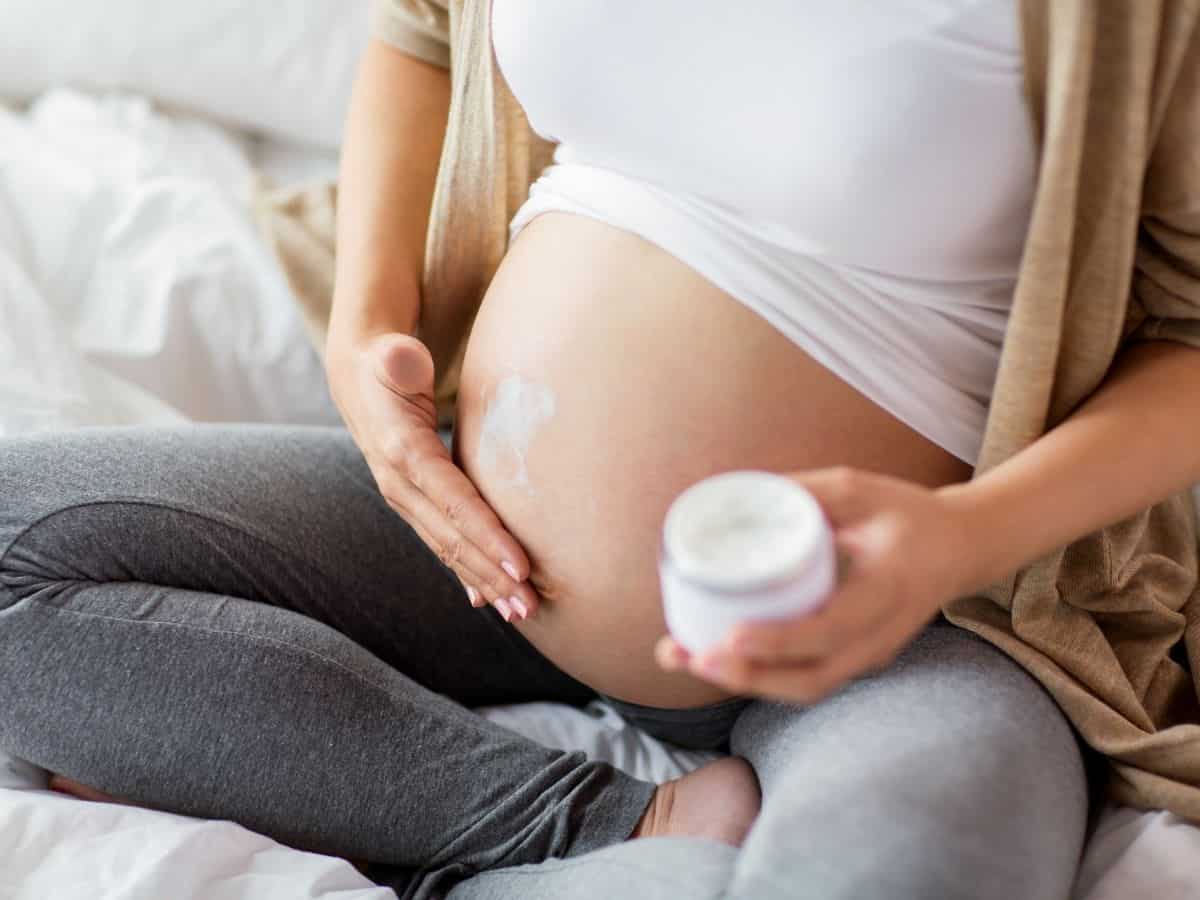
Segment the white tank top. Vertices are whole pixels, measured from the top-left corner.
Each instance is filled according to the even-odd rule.
[[[499,68],[536,131],[560,146],[509,226],[511,239],[536,215],[553,209],[591,216],[654,242],[762,316],[828,369],[914,429],[973,466],[978,455],[1030,213],[1035,177],[1035,147],[1024,100],[1017,0],[753,0],[665,0],[627,5],[601,0],[493,0],[493,41]]]

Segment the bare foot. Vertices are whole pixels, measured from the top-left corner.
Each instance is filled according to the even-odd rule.
[[[761,793],[757,778],[748,763],[740,757],[726,757],[718,760],[675,780],[660,785],[644,815],[630,838],[661,836],[685,836],[707,838],[740,847],[760,810]]]
[[[114,803],[129,805],[128,803],[89,787],[56,774],[51,774],[48,785],[51,790],[72,796],[82,800],[95,802]]]

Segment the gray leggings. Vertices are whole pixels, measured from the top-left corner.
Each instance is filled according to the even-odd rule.
[[[0,441],[0,749],[138,804],[201,817],[231,819],[293,846],[372,861],[374,876],[406,897],[503,898],[1028,898],[1065,898],[1078,863],[1088,810],[1086,782],[1076,736],[1041,687],[991,646],[947,624],[932,625],[892,667],[809,709],[763,702],[676,713],[624,708],[685,741],[693,722],[698,743],[711,742],[714,721],[757,770],[764,789],[764,811],[742,850],[697,840],[655,839],[623,843],[648,804],[654,787],[577,753],[549,750],[482,719],[466,707],[535,700],[583,703],[595,695],[544,658],[490,609],[471,609],[458,583],[381,499],[360,454],[344,430],[243,426],[166,429],[100,429]]]

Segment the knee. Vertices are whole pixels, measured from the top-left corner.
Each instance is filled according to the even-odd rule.
[[[73,577],[69,567],[61,571],[57,563],[68,561],[62,542],[67,538],[58,532],[58,514],[71,506],[62,502],[62,488],[42,477],[38,466],[28,465],[30,454],[27,448],[0,441],[0,494],[4,499],[0,512],[0,611],[11,608],[47,581]]]
[[[114,495],[131,493],[126,484],[118,485],[113,472],[106,468],[105,461],[121,454],[124,447],[108,452],[108,432],[99,428],[46,435],[32,435],[0,440],[0,579],[0,608],[10,606],[44,582],[82,577],[78,558],[81,548],[93,547],[107,524],[89,512]]]
[[[46,570],[44,555],[24,543],[35,529],[35,524],[16,529],[16,534],[12,536],[6,535],[0,545],[0,613],[12,609],[47,583],[49,574]]]
[[[1063,714],[1038,683],[998,651],[968,634],[947,632],[932,637],[882,675],[860,681],[810,709],[763,703],[749,708],[734,732],[734,749],[753,761],[764,787],[764,810],[741,855],[731,898],[847,898],[865,896],[897,898],[1066,897],[1079,862],[1087,816],[1087,784],[1078,742]]]
[[[731,739],[733,752],[749,758],[768,790],[773,782],[794,779],[797,754],[808,753],[815,759],[856,759],[855,771],[861,773],[864,762],[881,766],[883,773],[902,771],[905,760],[929,769],[950,794],[957,779],[1000,785],[1013,780],[1039,788],[1041,778],[1085,786],[1081,746],[1061,709],[1036,680],[994,646],[961,629],[945,626],[929,630],[886,671],[858,680],[813,707],[762,701],[749,706],[735,724]],[[891,741],[890,747],[868,745]]]
[[[20,588],[25,585],[29,560],[17,544],[37,519],[36,486],[22,475],[21,455],[14,451],[14,441],[0,442],[0,495],[5,499],[0,508],[0,613],[12,607],[21,599]]]
[[[1029,760],[1012,759],[1011,768],[989,763],[970,775],[966,766],[942,773],[942,753],[916,754],[892,768],[864,766],[864,772],[852,773],[856,760],[849,754],[841,771],[802,771],[804,760],[798,761],[796,777],[780,781],[764,799],[764,808],[740,855],[726,900],[855,900],[862,897],[886,897],[890,900],[1010,900],[1055,900],[1068,896],[1079,864],[1086,825],[1086,800],[1069,773],[1061,773],[1043,782],[1011,775],[1016,767],[1033,765]]]
[[[60,506],[73,478],[64,462],[62,446],[44,435],[0,440],[0,506],[0,572],[11,558],[10,548],[35,523]]]

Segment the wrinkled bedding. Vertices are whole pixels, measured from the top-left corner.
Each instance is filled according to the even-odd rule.
[[[22,112],[0,110],[0,437],[83,425],[195,421],[338,422],[319,365],[283,277],[250,220],[250,195],[265,177],[283,185],[330,177],[337,162],[330,155],[263,141],[195,117],[164,114],[141,97],[53,91]],[[234,825],[64,798],[45,790],[45,772],[0,755],[0,896],[12,900],[160,900],[167,897],[183,900],[382,900],[392,892],[374,886],[345,861],[295,851]],[[1200,831],[1169,814],[1107,808],[1083,862],[1074,900],[1119,900],[1147,895],[1163,900],[1200,896]],[[598,701],[583,711],[542,703],[484,710],[491,719],[551,746],[582,750],[645,778],[661,781],[699,765],[708,757],[677,750],[641,734]]]
[[[24,115],[0,111],[0,323],[0,435],[86,424],[236,420],[336,423],[320,366],[293,311],[289,289],[246,213],[246,202],[259,177],[252,163],[253,142],[196,118],[160,116],[144,99],[116,96],[96,99],[68,91],[47,93]],[[285,152],[272,157],[287,165]]]

